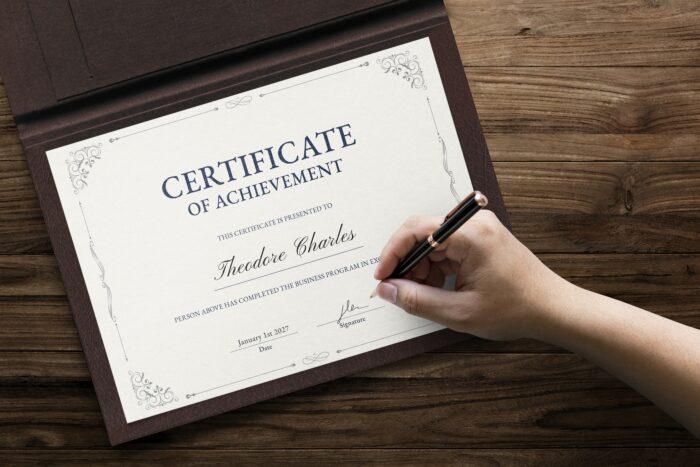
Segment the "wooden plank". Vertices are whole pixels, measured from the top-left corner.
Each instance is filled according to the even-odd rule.
[[[515,36],[460,36],[456,38],[463,65],[468,67],[489,66],[528,67],[535,66],[600,67],[643,66],[651,63],[655,66],[700,66],[700,27],[696,27],[692,32],[671,32],[661,39],[656,31],[646,31],[624,32],[557,37],[542,36],[525,27]]]
[[[6,94],[6,90],[2,82],[2,78],[0,76],[0,161],[13,160],[23,161],[24,157],[17,130],[10,108]]]
[[[647,252],[697,251],[700,239],[700,164],[690,163],[495,163],[496,171],[515,234],[527,246],[535,252]]]
[[[530,448],[578,446],[583,447],[700,447],[700,442],[658,409],[618,381],[573,354],[519,355],[441,355],[427,354],[225,414],[131,443],[130,448],[156,447],[166,442],[168,447],[193,449],[234,447],[296,449],[337,447],[339,442],[346,448]],[[34,379],[0,387],[0,448],[14,449],[26,446],[85,448],[105,446],[106,441],[98,406],[91,386],[82,379],[73,383],[53,384],[50,379],[41,385]]]
[[[637,448],[495,449],[342,449],[284,450],[275,448],[254,450],[244,449],[223,449],[201,450],[184,449],[172,450],[165,448],[150,450],[122,449],[63,450],[34,448],[23,450],[6,450],[2,452],[3,459],[10,465],[20,467],[80,465],[91,466],[97,465],[118,467],[133,465],[137,466],[210,465],[366,465],[399,466],[426,465],[488,467],[510,465],[539,467],[545,465],[563,465],[571,467],[598,465],[633,466],[699,466],[700,448]]]
[[[54,256],[8,255],[0,256],[0,296],[13,296],[17,297],[26,296],[64,296],[65,292]]]
[[[452,25],[456,35],[480,36],[509,36],[526,33],[538,36],[561,37],[594,34],[614,34],[647,31],[654,34],[660,40],[673,33],[698,33],[700,24],[700,10],[695,0],[612,0],[608,1],[594,0],[578,0],[574,2],[566,0],[446,0],[445,2]]]
[[[619,253],[647,252],[652,253],[698,252],[697,238],[700,234],[700,217],[695,213],[664,215],[643,214],[627,216],[623,214],[580,214],[552,213],[545,211],[528,211],[524,209],[509,211],[514,234],[529,248],[541,256],[544,252]]]
[[[559,133],[486,133],[486,139],[493,162],[540,162],[549,164],[553,162],[700,162],[700,133],[668,134],[611,134]]]
[[[540,256],[547,265],[578,285],[625,301],[694,327],[700,327],[700,255],[628,254],[552,254]],[[8,264],[20,270],[12,277],[25,276],[24,280],[10,284],[0,278],[0,294],[11,297],[0,299],[0,350],[26,350],[47,351],[80,350],[79,342],[53,257],[47,256],[0,256],[0,271],[4,271]],[[558,349],[531,341],[519,341],[511,343],[491,342],[473,338],[441,351],[449,353],[510,352],[562,352]],[[47,295],[57,295],[53,298],[41,297]]]
[[[451,23],[456,36],[463,63],[468,66],[700,66],[700,13],[694,0],[659,1],[637,0],[620,0],[608,2],[593,0],[580,1],[552,0],[518,1],[506,0],[447,0],[447,5]]]
[[[637,163],[613,162],[606,163],[496,163],[495,168],[509,212],[519,212],[525,209],[544,213],[618,215],[647,214],[693,214],[700,210],[700,163]]]
[[[697,133],[700,125],[700,68],[675,68],[671,71],[662,67],[639,68],[533,67],[467,67],[466,71],[483,128],[489,133],[564,133],[640,134]]]
[[[51,246],[32,180],[25,161],[0,162],[0,253],[51,252]]]
[[[5,129],[0,128],[0,160],[24,160],[24,156],[16,128],[13,127]]]
[[[5,88],[0,77],[0,132],[4,133],[7,132],[16,132],[16,126],[11,112],[10,107]]]
[[[82,352],[71,352],[31,351],[23,349],[22,351],[9,352],[5,351],[0,351],[0,386],[23,385],[27,384],[38,385],[51,384],[55,385],[66,384],[73,384],[77,382],[89,382],[90,378]]]
[[[33,298],[21,297],[14,299],[0,299],[0,350],[76,351],[81,349],[77,332],[66,297],[46,298]]]
[[[515,234],[530,248],[537,253],[562,252],[639,252],[700,253],[700,166],[697,162],[632,163],[618,162],[528,162],[495,162],[496,171]],[[51,253],[51,246],[25,162],[0,161],[0,253]]]

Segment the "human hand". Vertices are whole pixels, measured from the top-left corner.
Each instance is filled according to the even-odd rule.
[[[544,265],[502,225],[492,212],[481,210],[432,252],[404,279],[386,279],[404,256],[438,227],[440,218],[413,217],[394,233],[381,253],[381,259],[375,271],[375,278],[382,280],[376,290],[379,296],[413,314],[442,324],[453,329],[489,339],[504,340],[527,337],[557,345],[584,357],[632,386],[700,437],[700,330],[679,323],[620,301],[577,287],[558,276]],[[446,276],[455,274],[456,291],[442,289]]]
[[[379,297],[402,308],[409,313],[434,321],[456,330],[495,340],[505,340],[527,337],[540,338],[539,332],[555,311],[557,299],[575,287],[549,269],[507,230],[491,211],[482,210],[439,246],[403,279],[387,279],[400,260],[439,226],[441,219],[429,217],[411,217],[392,236],[383,250],[373,277],[381,281],[376,290]],[[442,287],[448,275],[456,275],[455,291],[445,291]]]

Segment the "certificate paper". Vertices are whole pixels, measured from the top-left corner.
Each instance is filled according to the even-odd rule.
[[[440,330],[441,326],[407,314],[395,306],[368,297],[376,283],[372,276],[380,251],[391,233],[411,214],[442,215],[472,189],[429,39],[425,38],[48,151],[49,162],[127,422],[133,422]]]

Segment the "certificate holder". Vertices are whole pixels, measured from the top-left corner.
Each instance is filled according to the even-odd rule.
[[[151,376],[158,368],[143,373],[137,366],[126,373],[113,369],[114,357],[107,351],[124,337],[122,366],[137,362],[128,335],[133,308],[117,310],[117,300],[123,300],[101,258],[109,241],[94,223],[95,216],[121,215],[118,204],[87,206],[85,232],[79,233],[65,202],[71,195],[96,189],[98,165],[117,192],[146,182],[138,178],[140,171],[104,173],[117,160],[107,160],[106,148],[133,142],[143,130],[158,127],[157,119],[173,116],[189,125],[203,112],[234,112],[248,106],[250,99],[264,100],[284,88],[284,96],[300,115],[314,98],[293,100],[302,86],[321,84],[316,75],[294,81],[283,81],[347,63],[361,71],[380,72],[419,93],[426,89],[411,50],[432,50],[419,58],[428,74],[427,60],[433,60],[440,77],[430,82],[431,90],[442,88],[454,129],[448,133],[434,118],[431,125],[438,153],[454,141],[463,156],[471,188],[454,183],[455,174],[444,159],[444,175],[454,193],[478,190],[488,196],[490,209],[508,226],[506,213],[444,5],[438,0],[316,0],[290,1],[287,9],[278,1],[235,2],[212,1],[204,8],[192,1],[140,0],[79,2],[68,0],[2,1],[3,15],[0,19],[0,69],[74,317],[111,443],[117,444],[404,358],[461,340],[464,336],[444,329],[369,350],[320,364],[321,353],[310,354],[290,364],[295,370],[238,387],[248,374],[230,382],[232,391],[217,389],[210,398],[202,390],[178,391]],[[225,157],[205,154],[197,165],[182,164],[182,171],[164,174],[153,190],[168,208],[177,206],[169,200],[209,186],[250,175],[253,165],[229,173]],[[334,121],[319,130],[336,137],[328,154],[354,151],[363,143],[356,124],[351,130],[345,121]],[[60,168],[71,170],[69,159],[89,161],[70,174],[71,188],[65,191],[66,181],[56,178]],[[367,90],[353,88],[351,79],[330,94],[364,96]],[[167,324],[177,330],[203,320],[190,320],[184,311]],[[242,140],[260,128],[260,119],[235,128]],[[434,187],[417,184],[414,188],[424,199],[433,196]],[[426,97],[421,116],[440,106]],[[196,134],[184,132],[174,135],[185,146]],[[284,158],[284,139],[268,142]],[[351,66],[332,69],[325,75],[342,76]],[[403,154],[396,153],[396,170],[412,170],[401,165]],[[233,258],[228,265],[222,260],[222,276],[233,270]],[[126,409],[123,398],[126,393],[133,399],[134,408]],[[297,178],[318,177],[320,172],[297,173]],[[93,145],[70,146],[106,135]],[[288,137],[302,146],[303,132]],[[218,290],[249,279],[230,280]],[[249,185],[263,193],[270,185]],[[188,169],[199,171],[196,184]],[[210,127],[204,124],[197,131],[205,134]],[[265,150],[252,144],[245,151]],[[220,168],[215,174],[205,167]],[[130,236],[127,228],[118,235]],[[96,314],[95,302],[103,308]],[[283,179],[276,184],[293,184]],[[126,227],[140,224],[132,220]]]

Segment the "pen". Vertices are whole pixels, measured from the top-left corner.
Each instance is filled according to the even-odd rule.
[[[401,260],[389,277],[390,278],[399,278],[403,277],[407,274],[424,258],[456,231],[479,210],[487,205],[488,201],[485,195],[478,191],[474,191],[464,199],[448,213],[443,221],[438,228],[423,241],[416,246],[405,258]]]

